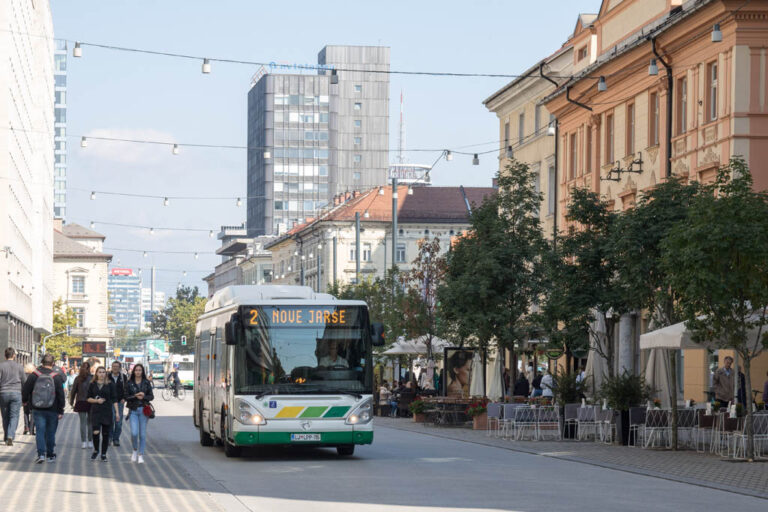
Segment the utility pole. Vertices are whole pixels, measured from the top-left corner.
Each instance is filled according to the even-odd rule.
[[[150,307],[150,318],[154,321],[155,307],[155,268],[154,264],[151,268],[151,274],[150,279],[151,281],[150,286],[151,290]]]
[[[392,261],[393,269],[397,264],[397,252],[398,218],[398,189],[397,191],[398,181],[394,176],[392,179]]]
[[[356,247],[355,251],[356,275],[356,284],[360,284],[360,250],[361,246],[360,241],[360,213],[356,211],[355,216],[355,241]]]

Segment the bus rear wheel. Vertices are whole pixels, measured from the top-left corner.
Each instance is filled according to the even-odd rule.
[[[340,445],[336,447],[337,451],[338,456],[352,456],[354,453],[355,449],[355,445],[353,444],[349,444],[347,445]]]
[[[222,412],[221,437],[221,442],[223,446],[226,457],[239,457],[241,454],[241,447],[236,446],[229,443],[227,436],[226,427],[226,417]]]

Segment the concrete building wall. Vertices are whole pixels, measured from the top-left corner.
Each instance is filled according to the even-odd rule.
[[[77,326],[85,336],[84,340],[106,340],[110,338],[108,326],[108,259],[98,260],[91,258],[57,258],[54,264],[54,294],[56,299],[62,299],[65,306],[70,307],[77,311],[82,310],[82,325]],[[82,278],[84,282],[84,293],[76,293],[73,289],[73,281],[75,277]]]
[[[0,253],[0,313],[4,312],[10,326],[19,324],[19,329],[0,328],[0,349],[8,345],[17,346],[22,341],[12,333],[33,330],[39,339],[40,334],[50,332],[52,324],[53,272],[53,192],[54,146],[53,29],[49,2],[31,2],[24,0],[7,0],[0,3],[0,125],[4,127],[0,132]],[[29,37],[30,33],[44,37]]]

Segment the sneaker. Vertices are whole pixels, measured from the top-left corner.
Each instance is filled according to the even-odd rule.
[[[8,438],[5,440],[5,444],[8,446],[13,446],[13,440],[12,438]]]
[[[45,460],[46,460],[44,455],[39,455],[36,460],[37,465],[38,464],[41,464],[45,462]]]
[[[120,446],[120,444],[119,440],[114,440],[113,442],[113,446],[118,447]]]
[[[135,450],[134,450],[131,457],[131,461],[133,462],[137,462],[138,458],[138,452]]]
[[[138,455],[138,463],[143,465],[144,461],[143,455]]]
[[[23,435],[27,436],[25,435],[29,435],[29,431],[28,429],[24,429],[23,434]]]
[[[103,462],[107,462],[108,460],[106,454],[102,455],[101,454],[100,460]]]
[[[81,447],[81,449],[86,449],[88,447],[88,443],[86,442],[82,442]]]
[[[54,454],[52,455],[47,457],[47,462],[51,463],[55,462],[56,458],[56,454]]]
[[[98,452],[96,451],[94,451],[91,456],[91,460],[96,460],[98,456]]]

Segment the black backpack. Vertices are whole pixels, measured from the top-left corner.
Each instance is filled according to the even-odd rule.
[[[34,385],[31,397],[31,404],[34,409],[48,409],[54,406],[56,396],[56,386],[54,378],[57,374],[56,369],[48,373],[42,373],[38,368],[33,372],[37,377],[36,381]]]

